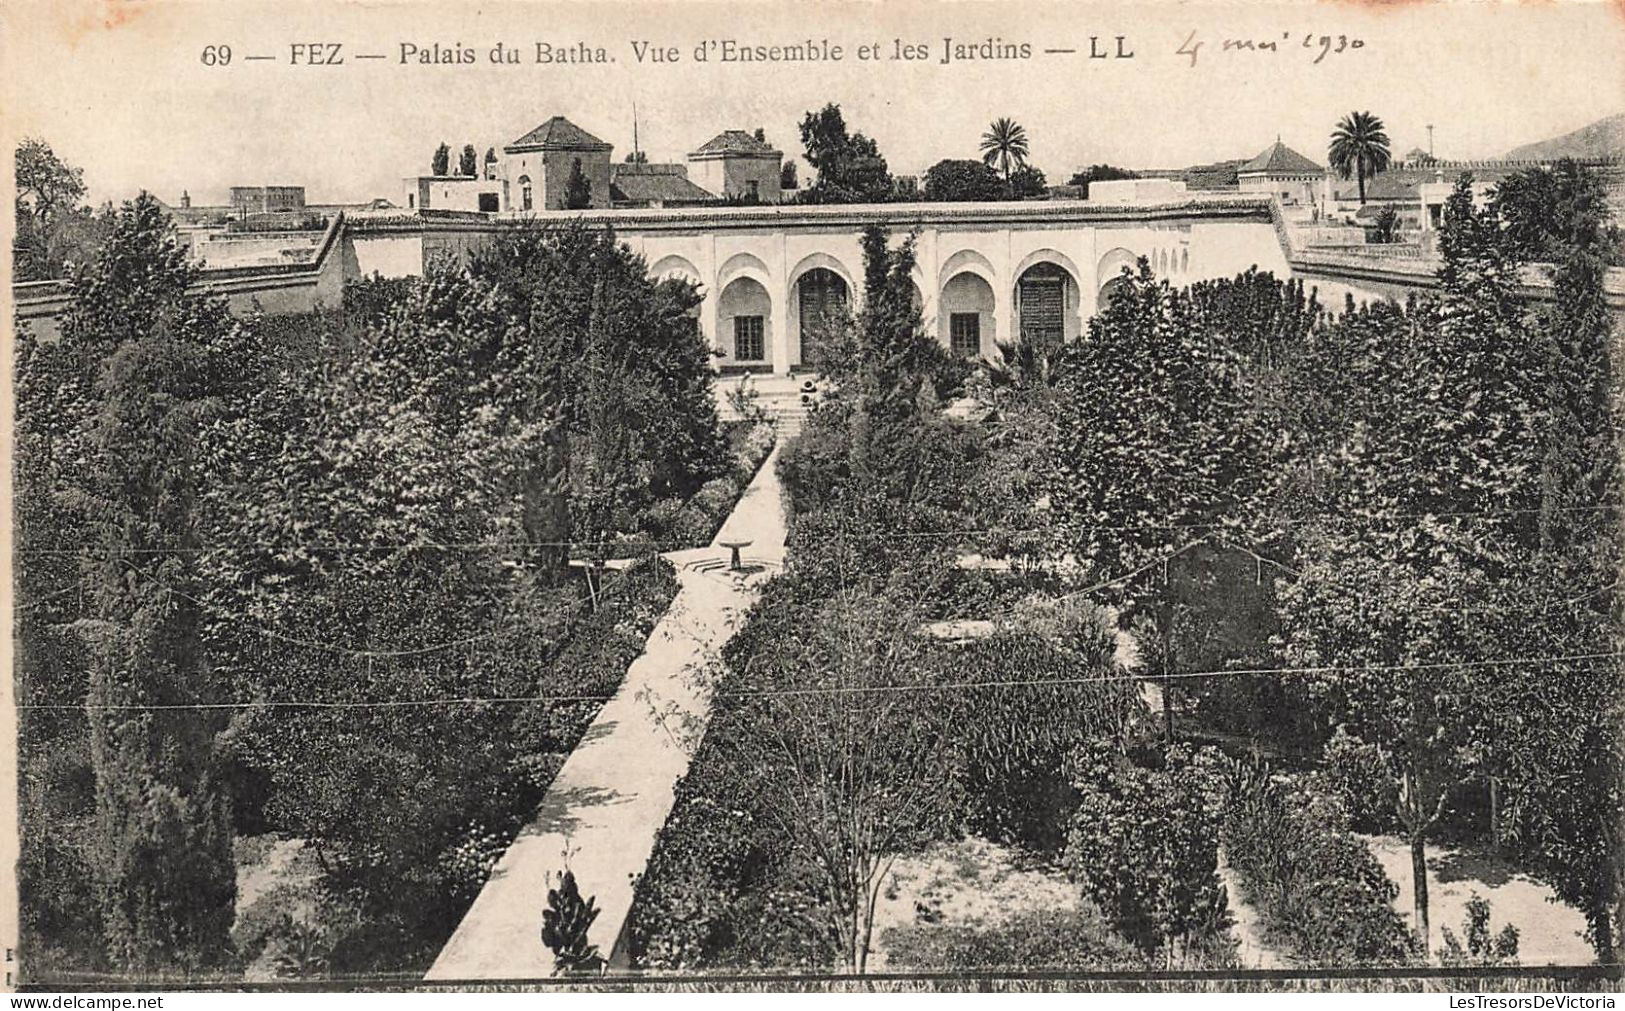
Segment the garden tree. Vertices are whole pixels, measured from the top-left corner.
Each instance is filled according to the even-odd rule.
[[[1548,181],[1564,196],[1540,212],[1540,172],[1527,173],[1495,211],[1509,209],[1520,220],[1501,235],[1514,250],[1534,250],[1551,262],[1556,299],[1534,311],[1529,330],[1546,354],[1537,542],[1484,616],[1484,638],[1503,655],[1588,655],[1619,649],[1617,502],[1621,499],[1618,376],[1609,350],[1618,329],[1601,295],[1604,266],[1617,241],[1591,184],[1560,165]],[[1562,897],[1584,911],[1600,960],[1612,958],[1621,926],[1620,825],[1599,812],[1619,811],[1625,757],[1614,729],[1622,718],[1617,664],[1603,661],[1530,665],[1487,685],[1484,727],[1492,785],[1505,794],[1504,813],[1492,794],[1493,831],[1534,859]],[[1536,226],[1550,231],[1538,241],[1528,234]],[[1529,712],[1550,714],[1532,722]]]
[[[1503,766],[1490,687],[1500,676],[1478,664],[1505,657],[1478,624],[1509,583],[1523,578],[1519,558],[1537,546],[1547,422],[1548,356],[1515,299],[1516,261],[1507,254],[1493,209],[1475,210],[1468,178],[1461,179],[1447,204],[1441,238],[1441,298],[1403,310],[1384,306],[1348,314],[1321,333],[1320,459],[1337,459],[1335,478],[1322,484],[1324,519],[1300,528],[1300,568],[1282,587],[1281,632],[1287,665],[1331,668],[1305,679],[1330,724],[1345,724],[1355,737],[1386,749],[1397,789],[1398,816],[1412,850],[1419,936],[1427,937],[1425,844],[1453,788],[1476,774],[1478,765]]]
[[[1024,165],[1012,174],[1007,184],[1007,196],[1012,199],[1025,199],[1044,196],[1047,192],[1047,183],[1043,172],[1034,166]]]
[[[1367,229],[1367,242],[1377,244],[1390,244],[1398,242],[1400,237],[1400,224],[1397,212],[1393,207],[1384,207],[1378,214],[1372,226]]]
[[[1214,564],[1213,550],[1229,539],[1249,547],[1244,517],[1261,492],[1261,471],[1252,464],[1259,452],[1260,434],[1246,423],[1239,374],[1240,350],[1232,321],[1189,293],[1155,281],[1143,259],[1138,274],[1128,274],[1106,308],[1091,320],[1089,338],[1064,346],[1056,365],[1055,448],[1047,477],[1058,540],[1053,552],[1072,551],[1089,569],[1089,581],[1111,580],[1130,603],[1129,615],[1141,614],[1142,634],[1164,640],[1148,656],[1168,662],[1176,655],[1168,640],[1176,622],[1170,579],[1181,566]],[[1172,736],[1171,680],[1164,690],[1165,718]],[[1136,405],[1133,413],[1119,409],[1125,402]]]
[[[1522,260],[1561,264],[1576,247],[1592,250],[1610,266],[1625,266],[1625,248],[1618,225],[1611,221],[1604,188],[1595,174],[1571,158],[1562,159],[1550,166],[1536,166],[1504,177],[1495,185],[1493,203],[1512,252]]]
[[[1189,296],[1155,279],[1143,259],[1136,274],[1129,274],[1106,307],[1091,320],[1089,338],[1066,345],[1057,364],[1058,443],[1052,492],[1055,506],[1080,557],[1100,573],[1115,575],[1159,557],[1225,518],[1244,497],[1227,481],[1237,470],[1239,447],[1226,405],[1235,398],[1229,343],[1195,325]],[[1137,405],[1133,414],[1115,408],[1124,402]]]
[[[458,175],[471,178],[478,176],[478,156],[476,150],[472,144],[465,144],[459,158]]]
[[[431,167],[431,174],[437,176],[444,176],[449,175],[450,163],[450,147],[443,141],[436,149],[432,158]]]
[[[100,240],[101,221],[80,204],[86,191],[80,168],[64,163],[42,139],[24,139],[15,151],[16,198],[14,203],[16,228],[13,240],[14,281],[30,281],[64,277],[72,263],[85,263],[93,255]]]
[[[483,161],[488,174],[494,171],[492,167],[497,163],[498,159],[494,148],[488,148],[484,156]]]
[[[1217,876],[1220,813],[1211,789],[1213,776],[1211,756],[1193,756],[1181,748],[1171,749],[1157,769],[1139,768],[1110,743],[1093,742],[1076,750],[1069,762],[1080,803],[1071,818],[1064,859],[1068,873],[1121,933],[1148,955],[1160,954],[1169,969],[1189,958],[1198,949],[1222,941],[1229,922],[1225,892]]]
[[[752,762],[766,773],[767,801],[761,815],[778,820],[784,836],[798,841],[796,860],[806,865],[839,961],[847,971],[864,972],[873,942],[875,905],[894,857],[916,847],[927,834],[930,819],[942,810],[948,739],[939,732],[928,705],[917,695],[888,688],[918,683],[926,645],[915,633],[916,616],[881,599],[841,593],[818,610],[808,634],[756,659],[752,672],[766,685],[797,686],[796,693],[765,692],[744,704],[735,715],[742,724],[726,741],[749,752],[732,757],[737,768]]]
[[[793,191],[799,188],[798,172],[795,161],[788,160],[781,166],[780,179],[780,186],[782,191]]]
[[[1024,128],[1008,117],[1000,117],[993,122],[981,138],[980,147],[984,163],[997,169],[1004,179],[1007,191],[1012,188],[1013,173],[1018,169],[1025,167],[1029,151],[1028,139]]]
[[[566,182],[564,205],[565,209],[586,209],[592,206],[592,191],[591,182],[584,174],[580,159],[576,158],[572,162],[571,170]]]
[[[1357,180],[1360,204],[1365,203],[1365,180],[1387,169],[1391,158],[1389,143],[1382,120],[1368,112],[1352,112],[1340,120],[1332,134],[1328,154],[1329,165],[1345,179],[1354,176]]]
[[[932,202],[988,201],[999,199],[1005,193],[1005,187],[994,169],[981,161],[972,159],[943,159],[926,171],[923,193],[925,199]]]
[[[234,681],[250,713],[235,730],[237,760],[264,783],[266,820],[308,841],[323,860],[325,882],[363,911],[363,924],[339,938],[338,963],[364,969],[443,939],[552,775],[536,758],[571,748],[594,707],[573,702],[516,711],[512,706],[454,705],[425,722],[404,707],[301,712],[252,704],[296,697],[336,703],[603,692],[602,673],[577,638],[618,641],[625,611],[589,614],[562,565],[569,541],[615,539],[637,531],[638,509],[655,495],[686,494],[716,472],[721,455],[705,349],[688,314],[698,298],[689,284],[651,281],[641,260],[606,233],[576,228],[514,230],[462,266],[442,262],[413,284],[353,288],[349,316],[360,334],[336,333],[323,368],[292,396],[298,407],[282,431],[283,447],[237,495],[234,528],[248,547],[215,553],[215,612],[232,617],[210,627],[218,652],[235,658]],[[456,545],[507,545],[493,550],[459,550]]]
[[[1312,701],[1359,740],[1378,744],[1395,786],[1396,815],[1411,852],[1416,930],[1426,955],[1429,920],[1425,845],[1445,809],[1451,790],[1468,776],[1468,709],[1472,682],[1466,666],[1476,658],[1471,637],[1460,621],[1461,587],[1470,586],[1476,575],[1461,564],[1427,564],[1409,553],[1415,548],[1402,534],[1385,536],[1366,531],[1305,538],[1310,560],[1280,592],[1284,666],[1313,669],[1303,677]]]
[[[861,133],[849,133],[839,106],[831,102],[817,112],[806,113],[799,127],[807,161],[817,174],[816,182],[802,191],[802,200],[811,203],[871,203],[888,201],[892,191],[892,178],[875,142]]]
[[[653,281],[644,263],[610,234],[578,226],[559,230],[534,229],[510,232],[469,265],[475,277],[494,286],[492,296],[504,317],[525,321],[524,339],[502,341],[491,366],[505,379],[496,398],[500,410],[513,417],[537,422],[556,416],[571,439],[549,451],[562,454],[556,468],[578,489],[589,482],[603,494],[612,475],[617,491],[607,499],[629,516],[654,499],[688,495],[724,468],[725,448],[719,434],[708,349],[691,316],[701,299],[692,284],[676,279]],[[643,452],[625,451],[617,461],[591,455],[590,444],[631,446],[610,430],[623,427]],[[585,512],[566,522],[577,537],[605,529],[603,515],[589,522]],[[548,496],[539,496],[526,524],[541,522]],[[532,530],[533,540],[560,539],[542,535],[546,522]],[[548,482],[539,471],[527,479],[539,488]]]
[[[639,150],[628,152],[624,160],[627,164],[646,164],[648,160],[647,152]]]
[[[1096,164],[1074,174],[1068,181],[1068,185],[1082,187],[1084,199],[1089,198],[1089,187],[1092,182],[1099,181],[1126,180],[1139,178],[1139,173],[1105,164]]]
[[[204,434],[213,422],[221,393],[237,373],[215,354],[235,326],[221,304],[186,293],[194,275],[158,202],[145,194],[110,216],[107,243],[96,260],[75,273],[57,351],[22,355],[25,369],[50,364],[50,382],[63,384],[47,398],[36,395],[36,379],[19,383],[27,408],[47,412],[53,432],[27,421],[23,428],[56,444],[33,448],[78,454],[83,463],[54,475],[72,482],[53,491],[64,500],[81,502],[88,540],[83,582],[90,606],[76,626],[89,653],[90,755],[95,778],[94,867],[101,927],[112,963],[135,972],[188,971],[220,965],[227,958],[235,888],[230,811],[219,773],[220,716],[184,707],[219,697],[219,686],[201,644],[196,557],[205,529],[198,495],[212,475]]]

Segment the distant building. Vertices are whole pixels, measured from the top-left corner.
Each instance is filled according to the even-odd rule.
[[[590,184],[590,207],[607,209],[612,203],[611,146],[563,117],[554,116],[533,130],[504,147],[498,173],[503,187],[502,208],[513,212],[565,209],[568,178],[577,165]]]
[[[1236,174],[1239,190],[1244,193],[1268,193],[1286,204],[1315,205],[1319,203],[1326,176],[1325,168],[1278,141],[1238,168]]]
[[[725,130],[688,155],[688,161],[693,173],[694,182],[702,188],[721,197],[763,203],[779,203],[781,196],[781,173],[783,153],[744,130]]]
[[[678,163],[616,163],[611,166],[611,195],[614,206],[637,207],[675,207],[703,205],[717,201],[716,194],[697,185],[688,178],[687,167]]]
[[[496,212],[500,210],[502,188],[499,180],[464,176],[422,176],[406,178],[403,182],[406,206],[410,209]]]
[[[233,186],[231,190],[231,207],[234,214],[239,217],[255,214],[272,213],[302,210],[305,206],[305,191],[303,186]]]
[[[1127,204],[1179,200],[1187,194],[1187,184],[1182,180],[1163,178],[1141,178],[1122,180],[1097,180],[1089,184],[1088,199],[1093,202],[1107,204]]]

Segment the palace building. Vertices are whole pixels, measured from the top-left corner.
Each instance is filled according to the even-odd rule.
[[[499,159],[486,163],[480,176],[415,176],[402,181],[407,210],[521,214],[567,209],[569,178],[578,171],[588,183],[588,209],[619,207],[679,207],[730,202],[777,203],[780,199],[780,175],[783,153],[745,130],[725,130],[687,155],[687,163],[614,162],[612,146],[562,116],[555,116],[503,147]]]

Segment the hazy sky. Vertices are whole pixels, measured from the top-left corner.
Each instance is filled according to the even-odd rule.
[[[972,157],[990,119],[1008,115],[1027,127],[1034,162],[1057,182],[1088,162],[1162,168],[1255,154],[1276,138],[1323,162],[1328,130],[1348,110],[1369,110],[1384,118],[1397,155],[1426,142],[1430,122],[1441,158],[1492,157],[1625,109],[1625,17],[1616,3],[1400,3],[855,3],[302,3],[11,0],[4,11],[5,131],[43,137],[67,160],[84,168],[93,199],[123,198],[144,187],[171,201],[185,188],[198,203],[221,202],[232,184],[302,184],[312,202],[401,197],[401,177],[425,172],[438,141],[498,148],[558,113],[615,145],[617,160],[631,147],[634,102],[642,145],[655,161],[676,160],[724,128],[762,128],[789,155],[801,154],[797,123],[806,110],[837,101],[851,127],[875,137],[895,173],[917,173],[942,157]],[[760,46],[826,40],[846,49],[840,63],[695,63],[695,46],[709,39]],[[1028,44],[1032,58],[941,63],[945,36],[959,43]],[[535,43],[603,48],[615,62],[601,65],[537,65]],[[472,65],[401,65],[401,44],[473,49]],[[342,42],[343,66],[291,66],[291,43]],[[638,65],[631,44],[636,39],[678,48],[679,63]],[[1321,34],[1363,41],[1315,64]],[[1121,34],[1134,58],[1090,60],[1090,35],[1109,53]],[[929,47],[925,62],[892,60],[896,38]],[[203,47],[224,44],[233,50],[230,66],[204,66]],[[493,65],[487,55],[498,42],[519,49],[519,65]],[[1277,42],[1277,51],[1222,49],[1226,38]],[[1200,45],[1194,64],[1177,50],[1192,34]],[[872,43],[882,59],[858,60],[858,47]]]

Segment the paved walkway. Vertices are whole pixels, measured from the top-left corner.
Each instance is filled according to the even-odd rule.
[[[631,905],[635,878],[643,871],[674,800],[674,785],[686,772],[706,722],[720,650],[759,591],[759,583],[782,565],[786,534],[774,451],[768,458],[709,547],[665,554],[677,568],[680,589],[614,698],[606,703],[560,770],[534,818],[498,862],[486,884],[427,974],[430,980],[518,979],[552,976],[554,956],[539,939],[546,894],[569,865],[584,897],[592,897],[601,911],[588,933],[591,941],[614,964],[624,964],[621,933]],[[728,550],[716,545],[741,539],[753,542],[743,553],[744,575],[727,571]]]

